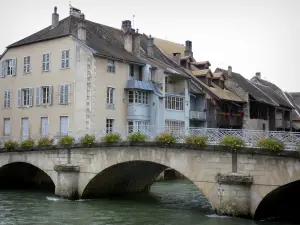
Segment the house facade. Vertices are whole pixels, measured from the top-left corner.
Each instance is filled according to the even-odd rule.
[[[59,134],[64,135],[83,131],[96,130],[106,130],[106,132],[130,132],[134,129],[144,129],[150,125],[157,127],[167,127],[174,130],[183,130],[189,127],[190,95],[188,86],[189,78],[186,74],[178,70],[162,60],[163,54],[158,51],[154,45],[153,38],[140,34],[131,27],[131,22],[127,20],[123,21],[120,29],[112,28],[86,20],[80,10],[71,7],[69,17],[59,21],[59,16],[55,7],[50,26],[30,36],[10,45],[1,56],[1,90],[0,97],[2,101],[1,120],[0,125],[3,131],[3,136],[26,139],[36,135],[52,135]]]

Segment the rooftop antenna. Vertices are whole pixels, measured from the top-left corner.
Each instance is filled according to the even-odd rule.
[[[134,28],[134,23],[135,15],[133,13],[133,30]]]

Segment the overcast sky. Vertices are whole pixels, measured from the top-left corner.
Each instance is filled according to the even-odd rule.
[[[110,1],[88,0],[72,0],[71,4],[75,7],[80,8],[89,20],[115,27],[120,28],[122,20],[131,19],[135,15],[134,27],[139,29],[140,33],[145,33],[157,37],[184,44],[186,40],[192,40],[194,55],[197,61],[207,60],[211,62],[213,71],[217,66],[225,69],[231,64],[233,71],[240,73],[247,78],[251,78],[256,72],[262,72],[262,77],[274,83],[286,91],[300,92],[300,76],[298,68],[300,47],[300,0],[191,0],[187,1],[153,0],[146,1],[136,0],[116,0]],[[0,52],[4,51],[6,46],[46,27],[51,24],[51,16],[54,6],[57,6],[60,19],[67,17],[69,13],[69,0],[27,0],[21,1],[13,0],[7,1],[1,0],[0,26],[2,29],[0,37]]]

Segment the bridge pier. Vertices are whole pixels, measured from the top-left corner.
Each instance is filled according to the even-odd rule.
[[[234,173],[230,173],[226,174],[218,174],[216,178],[217,180],[215,191],[214,193],[217,194],[217,198],[213,198],[214,207],[217,214],[222,215],[226,215],[238,217],[251,217],[251,202],[250,191],[253,180],[252,176]]]
[[[66,164],[62,165],[56,165],[54,168],[57,173],[58,173],[57,178],[57,183],[55,189],[55,195],[71,200],[76,200],[79,198],[78,193],[78,179],[80,170],[79,166],[74,166],[70,164]]]

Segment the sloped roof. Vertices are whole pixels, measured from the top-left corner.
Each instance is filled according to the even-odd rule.
[[[284,93],[291,103],[293,104],[294,108],[292,111],[292,120],[295,121],[295,120],[300,121],[300,92],[297,92],[289,93],[286,92]]]
[[[269,93],[268,96],[269,96],[279,103],[280,106],[288,107],[293,108],[293,104],[291,103],[289,99],[281,89],[276,85],[275,84],[268,81],[260,78],[256,76],[252,78],[251,77],[251,81],[255,83],[258,83],[265,86],[269,87],[272,91],[272,93]]]
[[[173,55],[173,53],[181,53],[181,56],[184,56],[185,47],[184,45],[169,41],[158,38],[154,38],[154,44],[165,54],[169,57],[172,57]]]
[[[139,57],[125,50],[123,43],[124,35],[122,31],[118,29],[110,27],[87,20],[85,20],[85,24],[87,33],[86,41],[86,45],[95,51],[94,53],[97,55],[110,58],[109,57],[130,62],[132,62],[144,64],[145,62]],[[38,32],[27,37],[8,46],[7,48],[11,48],[34,43],[53,39],[71,35],[77,38],[77,28],[80,21],[80,18],[70,15],[70,16],[60,21],[58,25],[52,29],[52,27],[50,26]]]
[[[217,72],[223,72],[223,73],[226,78],[226,79],[230,79],[232,80],[248,93],[255,99],[259,102],[268,104],[272,106],[279,106],[278,104],[273,101],[265,94],[250,81],[245,78],[241,75],[237,73],[233,72],[232,71],[232,76],[228,76],[228,71],[224,69],[218,68],[215,70],[215,74]],[[229,89],[231,88],[229,87],[228,87]]]
[[[195,76],[206,76],[209,72],[211,70],[207,69],[203,69],[205,70],[191,70],[192,74]]]

